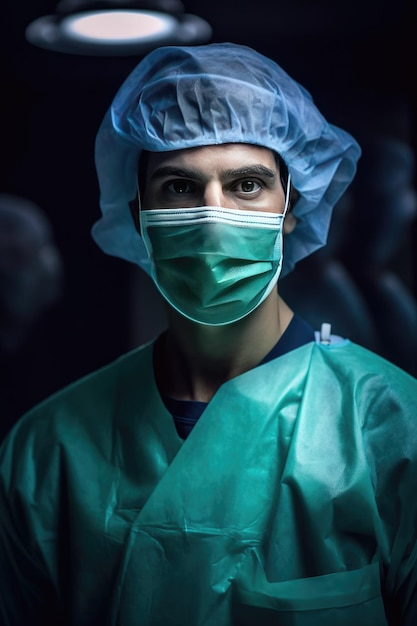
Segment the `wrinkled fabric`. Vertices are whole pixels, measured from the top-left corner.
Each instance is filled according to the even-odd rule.
[[[158,393],[152,373],[152,344],[134,351],[45,401],[22,419],[1,448],[0,517],[0,614],[3,626],[42,624],[42,606],[52,622],[74,626],[227,626],[232,625],[329,626],[414,626],[417,618],[416,579],[417,381],[373,354],[347,341],[328,346],[310,343],[223,384],[184,443]]]
[[[193,321],[209,325],[222,325],[232,323],[246,316],[261,304],[276,285],[282,266],[282,232],[284,215],[257,211],[241,211],[219,207],[198,207],[192,208],[143,210],[140,214],[141,231],[152,265],[152,279],[167,302],[183,315]]]
[[[147,55],[130,74],[120,88],[104,118],[97,135],[95,155],[100,191],[101,218],[94,226],[92,232],[94,240],[106,253],[134,262],[149,273],[150,265],[143,242],[135,229],[129,208],[137,193],[139,156],[142,150],[160,152],[227,143],[245,143],[266,147],[281,155],[287,166],[294,185],[300,195],[293,209],[298,225],[286,239],[286,250],[282,275],[288,274],[297,262],[325,244],[333,208],[354,177],[361,148],[347,132],[327,122],[315,106],[310,94],[273,61],[245,46],[229,43],[184,47],[161,47]]]

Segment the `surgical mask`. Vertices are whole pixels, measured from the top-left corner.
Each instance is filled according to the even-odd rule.
[[[281,271],[283,254],[283,224],[288,205],[290,184],[288,179],[285,208],[283,214],[255,211],[239,210],[208,206],[192,208],[160,209],[141,210],[140,214],[141,232],[152,266],[152,277],[159,290],[170,305],[185,317],[195,322],[213,326],[229,324],[238,321],[251,313],[265,300],[277,283]]]

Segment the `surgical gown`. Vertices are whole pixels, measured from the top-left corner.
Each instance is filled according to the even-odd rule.
[[[312,342],[222,384],[186,441],[181,440],[158,392],[153,375],[152,344],[136,350],[58,393],[31,411],[17,424],[1,449],[0,518],[0,619],[2,626],[65,624],[72,626],[206,626],[278,625],[283,626],[415,626],[417,622],[417,381],[393,365],[347,340],[328,346]]]

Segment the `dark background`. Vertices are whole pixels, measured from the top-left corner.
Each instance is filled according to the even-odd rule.
[[[153,296],[148,284],[139,293],[135,288],[142,280],[126,262],[105,256],[90,239],[90,227],[99,216],[98,191],[93,159],[93,148],[96,131],[116,89],[137,62],[138,58],[97,58],[73,57],[36,49],[24,41],[24,28],[36,17],[54,12],[55,2],[51,0],[3,0],[0,27],[1,94],[0,102],[2,152],[0,191],[29,198],[39,205],[49,218],[64,265],[64,287],[61,297],[37,322],[19,354],[3,366],[0,384],[2,419],[4,430],[21,413],[53,391],[82,375],[106,363],[152,334],[159,321],[149,314]],[[370,0],[351,0],[347,3],[330,0],[258,0],[253,2],[232,0],[188,1],[184,2],[186,11],[204,17],[213,27],[212,41],[231,41],[248,45],[273,58],[312,93],[317,104],[328,119],[351,132],[365,149],[375,135],[382,135],[415,149],[417,141],[416,122],[416,23],[410,3],[399,0],[395,3]],[[414,220],[407,228],[390,263],[412,296],[417,295],[416,254],[416,228]],[[365,264],[363,237],[373,226],[368,224],[360,231],[351,228],[348,246],[359,265]],[[352,210],[360,218],[368,209],[357,201]],[[365,154],[360,166],[366,186],[367,159]],[[388,159],[378,174],[383,182]],[[335,332],[343,334],[344,328],[336,323]]]

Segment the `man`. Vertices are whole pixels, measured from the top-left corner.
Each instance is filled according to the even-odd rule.
[[[1,458],[1,614],[5,625],[42,624],[51,614],[56,623],[137,626],[227,626],[237,624],[411,626],[417,618],[416,511],[416,381],[394,366],[349,341],[315,332],[289,309],[276,290],[278,278],[325,242],[331,211],[353,177],[360,150],[352,137],[325,122],[307,92],[271,61],[245,47],[228,44],[162,48],[150,54],[122,85],[98,133],[96,152],[103,215],[92,233],[104,251],[131,260],[150,273],[167,304],[169,327],[156,341],[132,352],[50,398],[24,417],[3,446]]]

